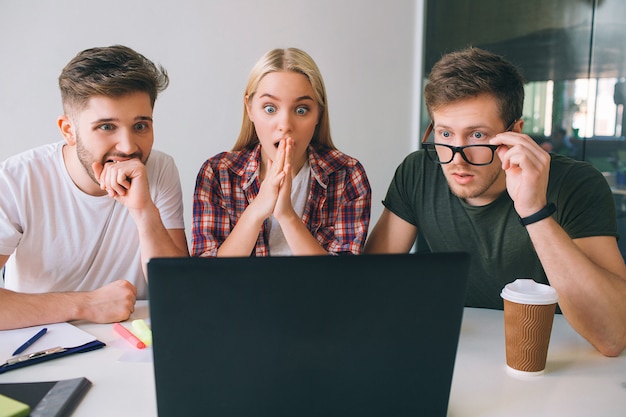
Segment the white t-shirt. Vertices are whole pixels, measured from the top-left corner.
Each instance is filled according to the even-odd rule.
[[[76,188],[64,164],[62,153],[63,141],[33,149],[10,158],[0,164],[0,254],[11,255],[6,265],[5,288],[19,292],[34,293],[65,291],[92,291],[118,279],[126,279],[137,287],[139,300],[147,298],[148,293],[141,262],[138,232],[134,221],[125,207],[108,196],[91,196]],[[170,156],[153,149],[146,164],[151,196],[159,210],[165,229],[184,229],[182,194],[177,167]]]

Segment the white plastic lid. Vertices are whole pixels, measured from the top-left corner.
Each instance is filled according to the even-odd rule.
[[[531,279],[516,279],[515,281],[506,285],[501,292],[501,297],[506,300],[520,304],[544,305],[555,304],[558,300],[558,296],[555,289],[548,285],[538,283]]]

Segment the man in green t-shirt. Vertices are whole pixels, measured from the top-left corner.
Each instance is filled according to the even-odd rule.
[[[425,92],[426,105],[432,122],[423,138],[422,149],[407,156],[397,169],[383,203],[385,207],[366,244],[365,251],[371,253],[401,253],[410,251],[418,234],[430,251],[462,251],[471,253],[470,281],[465,304],[476,307],[503,308],[499,293],[505,284],[519,278],[530,278],[552,285],[558,292],[560,309],[574,328],[603,354],[609,356],[619,355],[626,346],[626,266],[617,245],[617,230],[614,201],[609,187],[602,175],[587,163],[547,153],[530,137],[522,133],[523,123],[524,80],[516,67],[499,56],[475,47],[445,55],[433,68]]]

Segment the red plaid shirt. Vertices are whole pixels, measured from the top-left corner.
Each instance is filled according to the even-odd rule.
[[[336,150],[315,150],[309,146],[308,152],[312,175],[311,187],[302,220],[308,229],[326,251],[336,254],[344,253],[361,254],[366,238],[370,219],[371,201],[371,189],[364,169],[358,161]],[[258,194],[260,185],[258,176],[260,161],[260,145],[252,150],[220,153],[206,161],[201,168],[197,177],[194,195],[192,237],[192,256],[216,256],[218,248],[225,240],[245,210]],[[266,219],[260,232],[252,256],[270,256],[268,240],[269,230]]]

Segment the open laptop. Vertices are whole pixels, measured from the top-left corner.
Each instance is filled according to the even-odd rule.
[[[423,416],[434,417],[446,415],[463,310],[470,256],[463,253],[437,253],[431,254],[242,258],[199,258],[153,259],[148,264],[150,306],[158,412],[160,417],[175,416]]]

